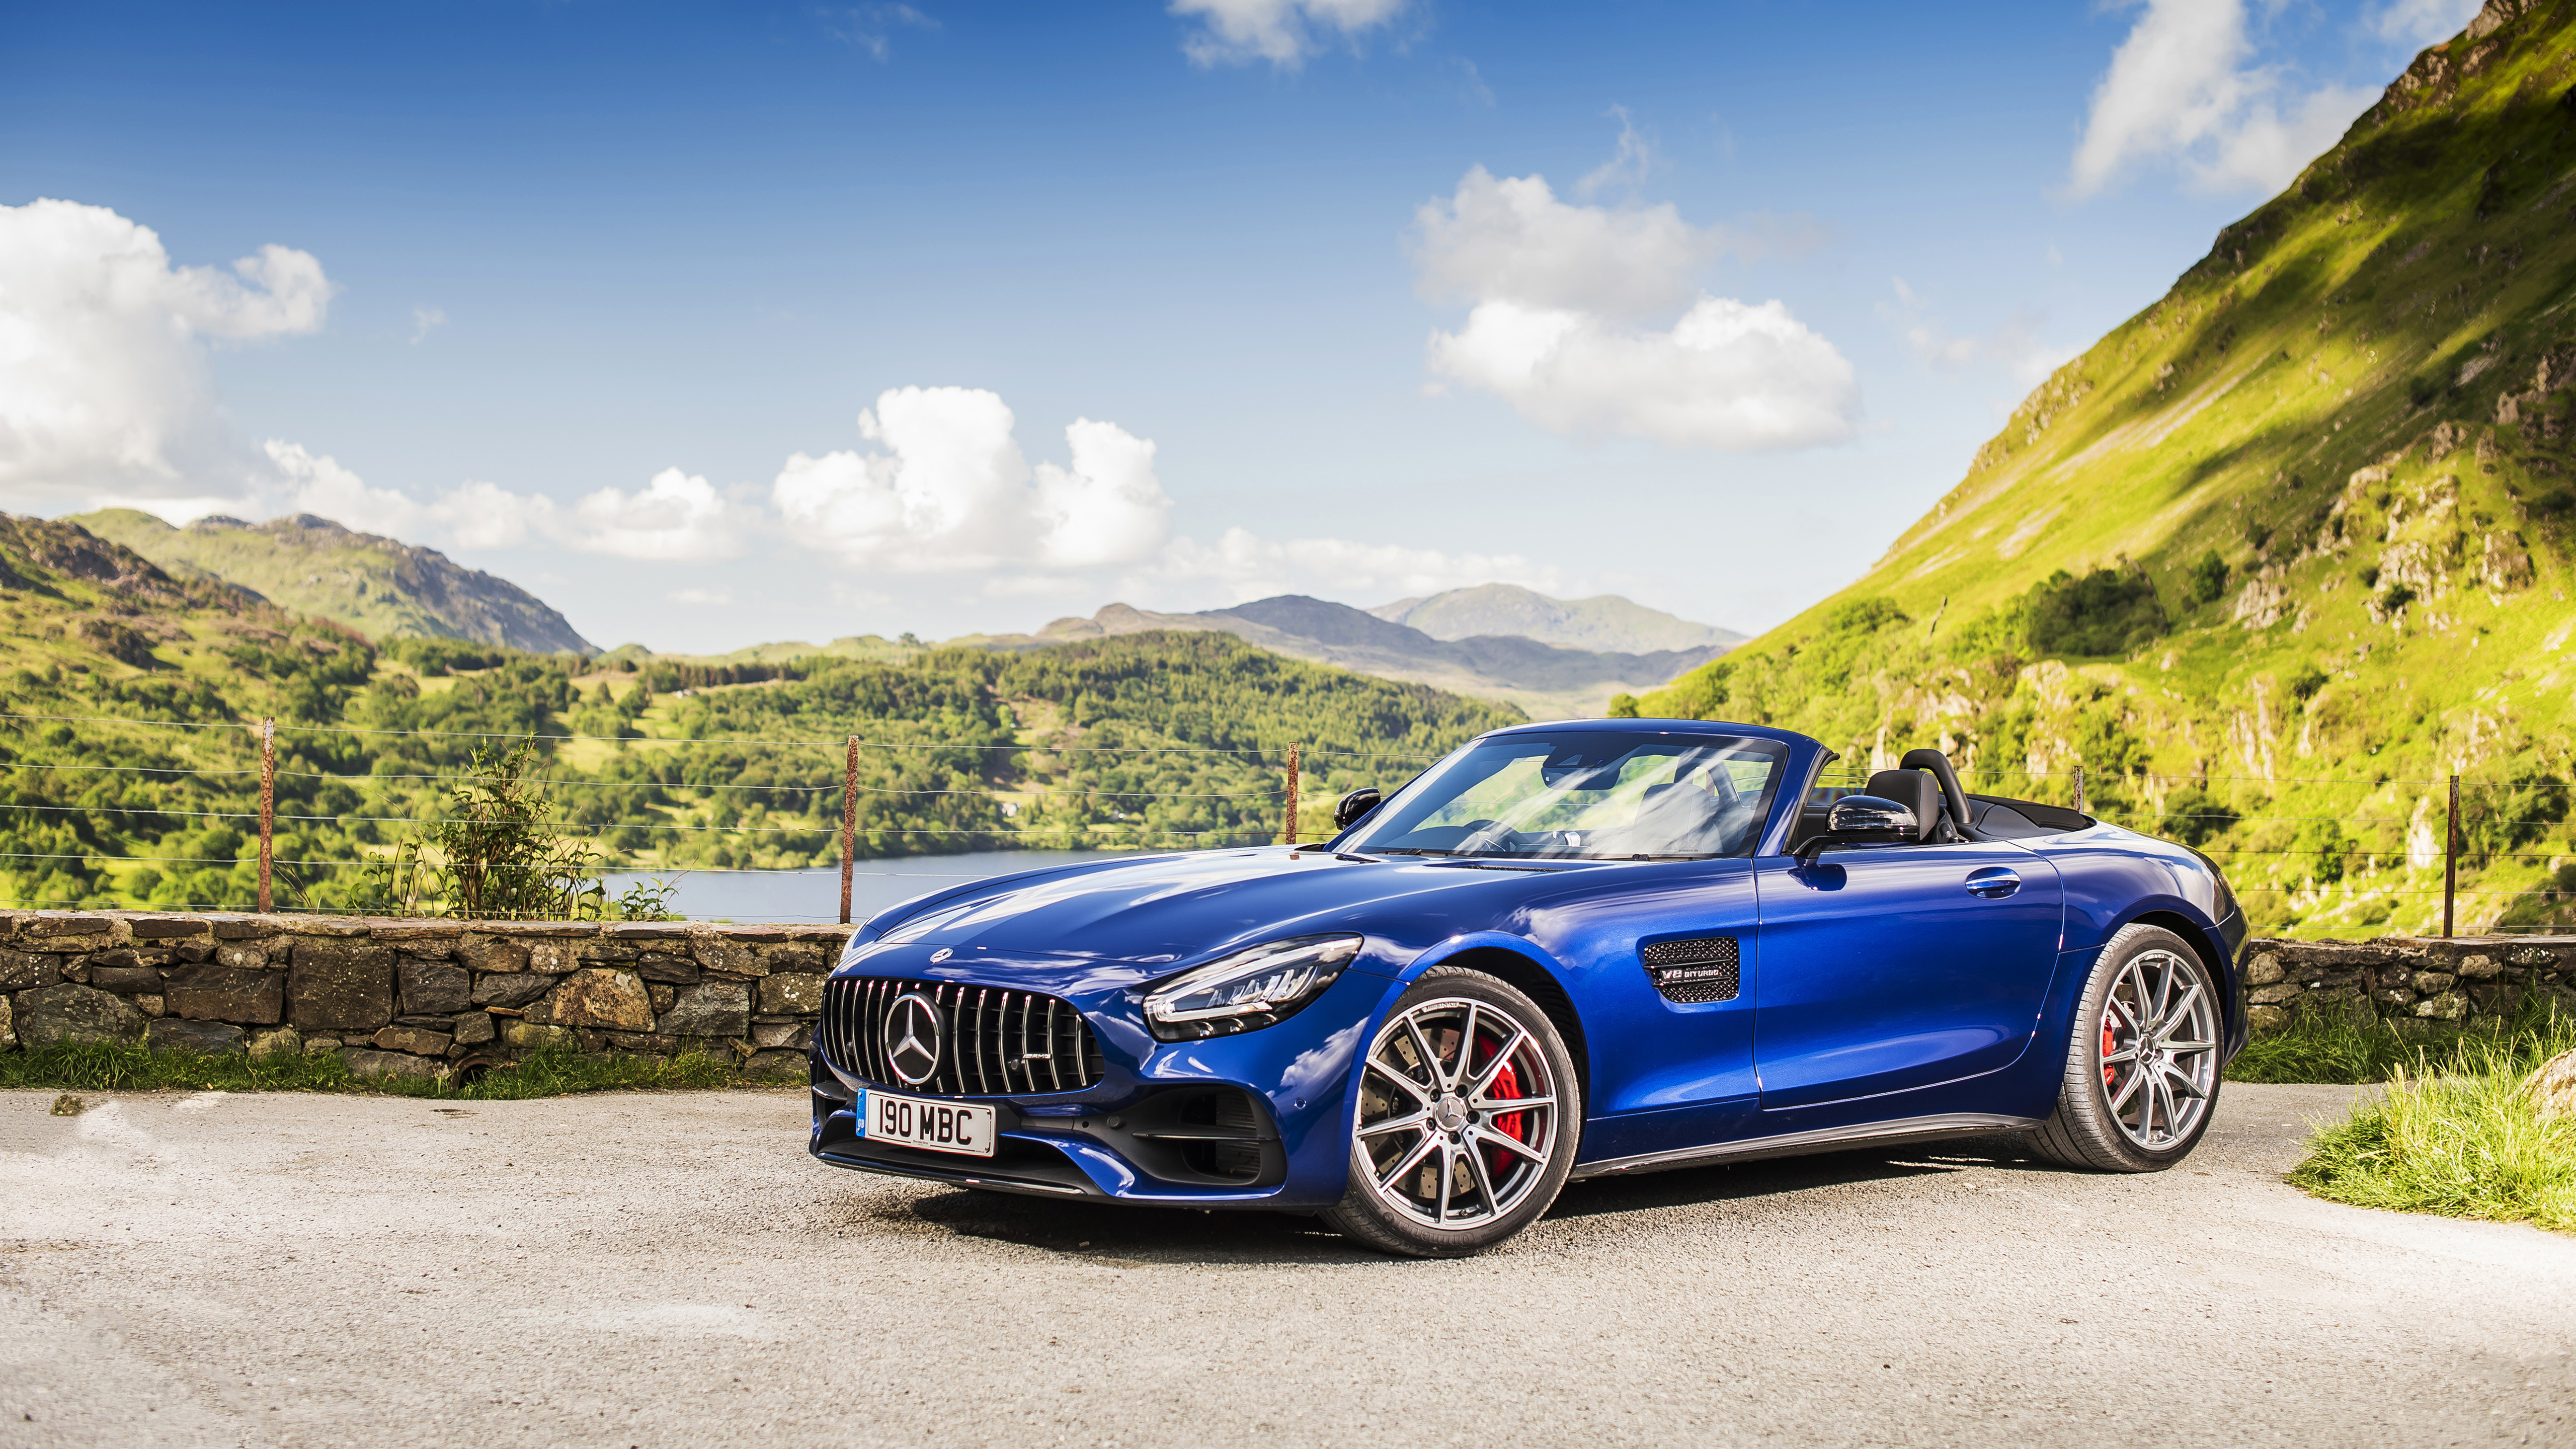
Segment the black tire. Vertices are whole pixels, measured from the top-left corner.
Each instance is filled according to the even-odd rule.
[[[1583,1118],[1581,1090],[1570,1054],[1553,1022],[1528,996],[1501,980],[1466,968],[1434,968],[1403,993],[1355,1067],[1361,1077],[1352,1121],[1351,1177],[1343,1201],[1320,1215],[1326,1224],[1358,1243],[1394,1255],[1452,1258],[1477,1254],[1513,1236],[1548,1211],[1567,1178],[1578,1150]],[[1545,1092],[1531,1089],[1544,1074]]]
[[[2103,949],[2078,1001],[2057,1105],[2048,1119],[2028,1135],[2035,1153],[2062,1166],[2099,1171],[2135,1173],[2163,1171],[2188,1157],[2214,1118],[2221,1078],[2217,1063],[2225,1019],[2218,975],[2182,937],[2158,927],[2134,924],[2119,931]],[[2198,985],[2197,998],[2183,997],[2187,985]]]

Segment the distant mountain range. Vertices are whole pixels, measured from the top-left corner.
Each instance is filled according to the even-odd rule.
[[[599,652],[556,610],[512,582],[461,566],[434,550],[352,530],[316,515],[299,514],[258,524],[221,516],[202,518],[182,528],[137,510],[109,509],[64,519],[136,552],[177,578],[219,580],[238,586],[292,611],[337,620],[376,638],[448,637],[538,652]]]
[[[1377,606],[1367,611],[1380,619],[1414,628],[1436,640],[1458,641],[1480,636],[1515,636],[1569,649],[1639,654],[1731,647],[1745,641],[1746,635],[1682,619],[1613,594],[1577,600],[1559,600],[1514,584],[1490,583]]]
[[[1301,595],[1278,596],[1225,609],[1191,613],[1159,613],[1113,603],[1089,618],[1060,618],[1033,635],[983,636],[957,641],[1001,648],[1037,647],[1074,640],[1157,630],[1225,631],[1276,653],[1471,695],[1509,700],[1540,718],[1601,714],[1612,695],[1648,690],[1720,656],[1738,636],[1675,618],[1612,596],[1567,604],[1511,585],[1489,585],[1368,611]],[[1715,640],[1686,647],[1632,651],[1568,647],[1521,634],[1498,632],[1442,637],[1382,615],[1398,608],[1429,613],[1450,627],[1483,616],[1533,620],[1534,626],[1589,631],[1593,637],[1668,637],[1694,630]]]
[[[953,643],[1020,649],[1154,630],[1226,632],[1283,655],[1511,703],[1541,717],[1599,714],[1615,694],[1648,691],[1718,657],[1744,637],[1608,595],[1568,602],[1499,582],[1364,609],[1293,594],[1197,613],[1157,613],[1114,603],[1089,618],[1061,618],[1034,634],[971,636]],[[287,609],[348,624],[375,638],[449,637],[533,651],[601,655],[557,610],[511,582],[460,566],[439,553],[303,513],[258,524],[214,516],[178,528],[142,511],[112,508],[64,520],[132,550],[178,578],[220,581]],[[822,655],[898,662],[915,652],[912,643],[859,635],[819,647],[798,641],[764,643],[718,656],[661,656],[631,643],[602,656],[602,663],[657,657],[726,664],[777,664]]]

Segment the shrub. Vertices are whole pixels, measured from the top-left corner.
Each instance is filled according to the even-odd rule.
[[[2149,832],[2195,848],[2233,827],[2242,815],[2202,789],[2193,786],[2167,797],[2165,812],[2153,821],[2154,828]]]
[[[2061,570],[2029,591],[2027,616],[2030,645],[2036,653],[2087,656],[2119,655],[2140,648],[2165,632],[2166,622],[2152,582],[2135,572],[2102,568],[2079,579]]]
[[[2209,602],[2217,599],[2225,593],[2230,571],[2228,566],[2215,550],[2208,550],[2190,569],[2187,575],[2192,597],[2197,602]]]

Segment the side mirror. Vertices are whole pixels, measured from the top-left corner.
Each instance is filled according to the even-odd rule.
[[[1811,860],[1828,845],[1888,844],[1912,842],[1920,837],[1920,821],[1910,807],[1887,798],[1864,795],[1849,795],[1834,802],[1827,812],[1826,831],[1809,839],[1799,851],[1800,858]]]
[[[1375,787],[1362,787],[1346,794],[1339,799],[1334,809],[1333,820],[1337,831],[1346,830],[1357,824],[1375,810],[1382,801],[1381,791]]]

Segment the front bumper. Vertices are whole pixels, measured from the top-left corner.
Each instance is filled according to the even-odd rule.
[[[846,974],[972,984],[1052,994],[1072,1004],[1098,1039],[1101,1078],[1080,1091],[988,1096],[938,1094],[871,1080],[854,1063],[830,1061],[819,1038],[811,1057],[812,1155],[833,1166],[1012,1192],[1213,1208],[1318,1209],[1339,1201],[1346,1186],[1353,1064],[1363,1033],[1398,987],[1394,980],[1365,970],[1347,969],[1323,995],[1284,1022],[1240,1035],[1177,1043],[1158,1043],[1145,1029],[1133,988],[1157,973],[1106,971],[1093,963],[976,957],[945,970],[926,961],[907,971],[902,953],[879,953]],[[986,1159],[869,1139],[854,1102],[870,1089],[925,1100],[991,1106],[997,1113],[996,1152]]]

